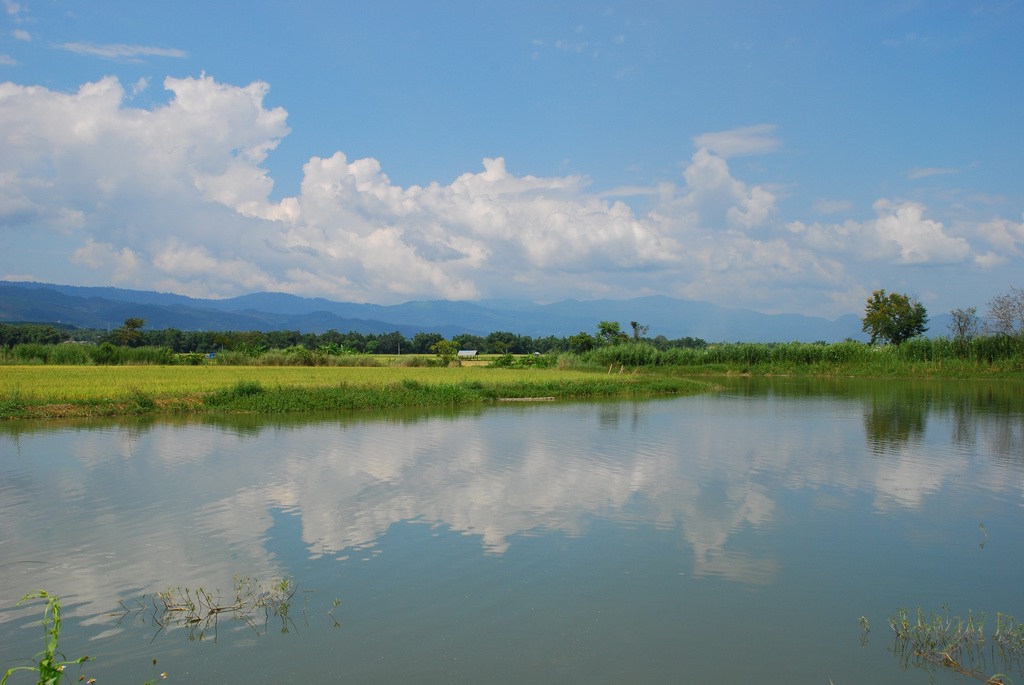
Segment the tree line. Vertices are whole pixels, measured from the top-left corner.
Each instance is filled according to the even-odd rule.
[[[263,352],[300,347],[335,354],[434,354],[437,343],[445,340],[441,333],[420,332],[408,337],[398,331],[383,333],[340,332],[332,329],[322,333],[303,333],[297,330],[253,331],[183,331],[175,328],[146,329],[142,318],[129,318],[118,328],[110,331],[31,323],[0,324],[0,348],[10,348],[20,344],[57,344],[65,342],[104,344],[126,347],[162,347],[178,354],[189,353],[209,354],[224,351],[235,351],[257,356]],[[474,350],[482,354],[515,354],[583,352],[601,345],[627,340],[642,341],[661,350],[705,347],[709,343],[699,338],[687,337],[671,340],[663,336],[646,338],[647,327],[634,324],[632,339],[624,333],[617,322],[601,322],[595,335],[584,332],[568,337],[549,336],[536,338],[505,331],[496,331],[484,336],[465,333],[453,336],[450,341],[460,350]]]

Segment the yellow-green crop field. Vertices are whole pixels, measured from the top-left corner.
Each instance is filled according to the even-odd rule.
[[[159,398],[186,397],[229,387],[241,382],[255,381],[266,387],[330,387],[344,384],[377,388],[411,379],[426,385],[478,382],[487,385],[511,385],[550,381],[569,382],[594,378],[594,372],[550,369],[510,369],[479,367],[270,367],[244,366],[67,366],[27,365],[23,366],[0,366],[0,398],[15,395],[29,401],[59,403],[123,397],[126,393],[143,392]]]

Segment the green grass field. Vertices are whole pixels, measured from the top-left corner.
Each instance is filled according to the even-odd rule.
[[[457,405],[536,397],[571,398],[692,392],[707,390],[708,383],[654,375],[609,374],[578,370],[544,369],[510,369],[479,367],[284,367],[206,366],[70,366],[30,365],[0,367],[0,418],[47,418],[69,416],[104,416],[155,413],[195,413],[213,411],[239,411],[263,413],[324,410],[350,410],[405,406]]]
[[[505,369],[481,367],[295,367],[209,366],[0,366],[0,398],[17,392],[24,400],[58,402],[75,402],[104,397],[111,398],[138,391],[161,397],[178,397],[210,392],[232,386],[242,381],[257,381],[265,387],[287,386],[303,388],[326,387],[348,384],[370,387],[382,387],[407,380],[428,384],[460,383],[509,384],[547,381],[556,378],[566,382],[594,377],[593,372],[540,369]]]

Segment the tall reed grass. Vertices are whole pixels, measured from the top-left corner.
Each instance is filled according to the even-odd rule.
[[[701,347],[658,349],[649,343],[626,343],[599,347],[583,353],[563,353],[557,357],[500,357],[490,363],[511,368],[555,366],[562,369],[657,368],[690,373],[741,373],[831,375],[908,375],[956,377],[1009,375],[1024,372],[1024,336],[988,336],[965,340],[942,338],[916,338],[897,346],[873,346],[853,340],[837,343],[724,343]],[[26,343],[0,349],[0,364],[80,366],[97,365],[175,365],[293,367],[373,367],[377,366],[436,367],[445,362],[429,355],[378,356],[357,354],[331,354],[299,345],[271,351],[224,351],[210,357],[194,354],[176,354],[166,347],[119,347],[107,343],[99,345]]]
[[[0,364],[35,364],[77,366],[86,365],[169,365],[183,363],[176,354],[166,347],[123,347],[105,343],[97,346],[93,345],[73,343],[47,344],[31,343],[21,343],[10,348],[0,350]]]
[[[752,373],[826,375],[840,373],[847,375],[938,375],[954,377],[1008,374],[1024,372],[1024,339],[1002,336],[959,342],[943,338],[910,340],[899,346],[873,346],[854,341],[835,343],[727,343],[698,348],[677,348],[661,351],[650,345],[627,343],[597,348],[580,354],[564,355],[559,364],[564,368],[626,368],[647,367],[671,368],[697,373],[744,372]]]

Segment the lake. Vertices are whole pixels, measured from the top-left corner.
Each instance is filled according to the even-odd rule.
[[[0,670],[23,664],[43,648],[42,603],[15,604],[38,587],[59,595],[64,606],[60,648],[68,658],[94,656],[80,673],[101,683],[141,683],[167,672],[167,683],[353,682],[358,683],[874,683],[968,682],[943,668],[900,653],[886,620],[901,608],[962,617],[986,615],[990,633],[1000,612],[1024,619],[1024,385],[1018,383],[735,378],[717,392],[682,398],[574,403],[507,404],[464,410],[414,411],[356,415],[248,416],[0,424]],[[1024,681],[1020,666],[988,649],[976,667]],[[11,683],[35,681],[21,673]]]

